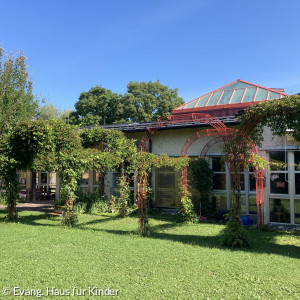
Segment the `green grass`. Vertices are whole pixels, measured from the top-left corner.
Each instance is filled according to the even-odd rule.
[[[120,219],[110,214],[104,214],[100,216],[80,215],[78,228],[71,229],[59,227],[59,219],[46,219],[45,214],[32,212],[20,212],[18,223],[3,223],[5,212],[0,210],[0,230],[1,234],[0,245],[0,299],[13,299],[17,297],[2,297],[2,288],[18,286],[22,289],[41,289],[46,295],[46,288],[69,289],[71,294],[73,287],[85,289],[91,287],[119,289],[118,299],[300,299],[300,241],[299,234],[282,232],[263,232],[249,229],[248,233],[253,242],[252,249],[233,250],[220,247],[224,225],[206,224],[184,225],[175,222],[177,217],[155,215],[151,216],[152,236],[148,238],[139,237],[136,233],[137,218]],[[73,297],[80,299],[99,299],[99,296],[89,296]],[[16,299],[36,299],[35,297],[27,296]],[[57,296],[50,299],[62,299],[70,297]]]

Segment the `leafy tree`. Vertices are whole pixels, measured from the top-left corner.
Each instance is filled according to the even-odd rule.
[[[163,116],[169,115],[172,109],[184,103],[183,99],[178,96],[177,89],[170,89],[158,81],[154,82],[130,82],[127,86],[127,93],[123,96],[112,91],[98,86],[92,88],[87,92],[82,92],[75,106],[75,111],[71,113],[69,119],[71,124],[79,124],[83,126],[108,124],[130,122],[139,122],[154,121]]]
[[[127,86],[127,92],[123,98],[119,109],[122,113],[124,119],[128,122],[139,122],[154,121],[161,117],[169,115],[172,109],[181,105],[184,103],[183,99],[178,96],[178,89],[171,89],[167,86],[163,85],[158,80],[155,82],[130,82]]]
[[[64,109],[63,113],[62,111],[61,120],[63,120],[65,123],[70,124],[74,124],[77,122],[73,122],[71,121],[72,115],[74,112],[74,110],[66,109]]]
[[[52,102],[49,102],[44,105],[40,106],[39,107],[37,111],[37,119],[40,120],[48,120],[57,119],[61,119],[63,114],[61,110],[58,108],[54,106]]]
[[[32,92],[32,82],[28,75],[26,59],[22,52],[18,52],[17,55],[11,54],[5,56],[3,49],[0,48],[0,135],[6,133],[19,122],[27,119],[31,119],[34,115],[37,107],[37,105]]]
[[[75,111],[70,114],[70,122],[74,124],[79,124],[83,126],[96,125],[111,124],[121,119],[117,110],[121,95],[112,92],[111,90],[103,88],[101,86],[97,86],[92,88],[87,92],[81,93],[79,99],[75,105]]]

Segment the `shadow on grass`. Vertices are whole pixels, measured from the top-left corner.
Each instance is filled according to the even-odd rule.
[[[77,227],[80,228],[84,229],[83,225],[95,225],[100,223],[109,222],[107,221],[117,220],[121,218],[118,216],[103,216],[102,214],[101,219],[94,219],[90,221],[84,222],[85,223],[80,222]]]
[[[293,245],[281,245],[276,242],[276,236],[290,236],[292,235],[300,239],[300,235],[277,231],[264,232],[254,229],[247,229],[245,231],[249,237],[250,241],[252,241],[253,247],[251,248],[232,249],[221,246],[221,243],[224,236],[223,232],[217,235],[212,236],[181,234],[176,234],[165,232],[167,230],[180,227],[184,224],[176,222],[179,220],[175,216],[157,215],[151,215],[151,219],[166,222],[161,224],[151,226],[151,233],[150,239],[157,239],[202,247],[215,248],[229,251],[241,251],[260,254],[273,254],[300,259],[300,247]],[[91,230],[97,232],[104,232],[117,235],[138,235],[137,231],[133,230],[114,230],[86,227],[85,226],[98,224],[114,220],[121,219],[117,216],[101,216],[101,219],[94,219],[83,223],[79,223],[76,228],[80,230]],[[19,215],[18,222],[28,225],[37,226],[52,226],[59,227],[61,222],[49,223],[42,223],[38,222],[46,219],[46,214],[32,214],[28,215]],[[0,221],[4,221],[6,212],[3,208],[0,212]],[[199,228],[199,233],[201,233],[201,224],[198,224]]]
[[[49,217],[47,217],[46,213],[40,212],[38,213],[40,214],[32,214],[24,215],[20,214],[20,211],[18,211],[18,216],[16,222],[19,223],[27,225],[36,226],[54,226],[56,227],[60,225],[60,220],[55,218]],[[7,220],[7,210],[3,209],[4,210],[0,210],[0,222],[6,222],[10,223]],[[48,223],[41,223],[37,221],[47,220],[47,219],[55,221],[59,221],[58,222]]]
[[[154,239],[166,240],[191,245],[202,247],[213,248],[235,252],[236,251],[240,251],[261,254],[271,254],[280,255],[300,259],[300,247],[293,245],[281,245],[275,243],[275,238],[276,234],[269,236],[262,235],[264,237],[255,238],[256,242],[254,244],[252,248],[242,248],[234,249],[221,246],[221,243],[224,235],[222,233],[218,235],[212,236],[190,235],[170,234],[162,232],[153,232],[149,238]],[[104,229],[98,231],[104,231],[112,234],[123,235],[128,234],[132,235],[133,231],[107,230],[102,230]]]
[[[39,226],[52,226],[57,227],[61,226],[61,217],[57,216],[50,216],[45,213],[41,212],[39,214],[35,214],[21,215],[18,211],[18,217],[16,221],[16,222],[21,223],[26,225]],[[84,227],[82,226],[89,225],[93,225],[119,219],[121,218],[118,216],[101,216],[101,219],[94,219],[90,221],[80,223],[75,227],[79,229],[84,229]],[[6,220],[7,210],[3,209],[1,210],[0,211],[0,222],[5,222]],[[49,220],[54,222],[41,223],[37,221],[48,220]]]
[[[59,226],[60,222],[60,219],[52,217],[47,217],[46,213],[42,213],[35,215],[36,214],[24,215],[18,216],[17,222],[20,223],[28,225],[39,226]],[[57,221],[59,222],[47,223],[39,223],[38,221],[44,220],[48,220],[46,219],[53,221]]]

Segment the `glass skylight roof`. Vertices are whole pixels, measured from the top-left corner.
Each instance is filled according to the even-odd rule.
[[[270,89],[255,85],[238,79],[235,81],[225,86],[215,90],[211,92],[189,102],[175,109],[175,110],[184,109],[188,109],[215,106],[227,105],[234,104],[242,104],[246,103],[270,100],[283,98],[289,95],[283,93],[284,90],[280,89],[276,90],[274,89]]]

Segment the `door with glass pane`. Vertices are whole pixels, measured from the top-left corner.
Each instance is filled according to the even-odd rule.
[[[40,172],[36,172],[36,193],[37,198],[42,200],[47,199],[55,199],[56,189],[56,174],[55,172],[51,172],[39,171]]]

